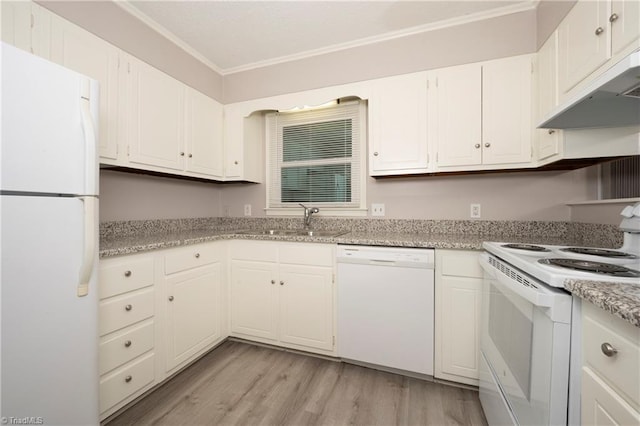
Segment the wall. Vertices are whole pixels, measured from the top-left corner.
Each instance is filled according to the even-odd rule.
[[[190,86],[222,102],[223,88],[222,76],[155,31],[150,28],[111,1],[41,1],[36,2],[60,16],[89,31],[136,57],[148,63]]]
[[[455,65],[536,52],[536,10],[530,10],[470,23],[421,33],[298,60],[226,75],[224,79],[224,104],[329,86]]]
[[[470,203],[481,203],[482,220],[533,220],[566,221],[571,220],[571,210],[566,202],[592,199],[596,196],[592,175],[587,168],[573,171],[500,173],[456,176],[406,177],[401,178],[367,179],[367,205],[374,203],[385,203],[386,219],[469,219]],[[232,187],[222,187],[222,211],[228,210],[229,216],[243,216],[243,204],[251,204],[253,216],[263,217],[266,203],[264,184],[245,184]]]
[[[562,20],[575,4],[577,0],[565,0],[561,1],[551,0],[544,0],[539,2],[536,11],[536,22],[537,44],[537,48],[536,50],[540,48],[557,27]]]
[[[220,206],[221,188],[219,184],[198,182],[169,178],[104,170],[100,171],[100,221],[105,222],[119,220],[170,219],[221,216]]]

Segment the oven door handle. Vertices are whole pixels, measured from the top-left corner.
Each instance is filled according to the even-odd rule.
[[[548,308],[553,306],[553,295],[549,294],[546,294],[515,280],[510,278],[502,272],[489,263],[489,256],[487,253],[483,253],[480,257],[480,263],[483,268],[502,289],[513,293],[523,298],[537,307]]]

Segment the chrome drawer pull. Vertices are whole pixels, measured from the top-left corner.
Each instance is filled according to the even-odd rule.
[[[132,310],[132,306],[131,304],[127,304],[125,307],[126,312],[127,311],[131,311]]]
[[[601,345],[601,350],[604,355],[608,357],[612,357],[618,353],[618,350],[611,345],[610,343],[606,342]]]
[[[128,270],[124,272],[124,276],[126,277],[130,277],[132,274],[133,273],[129,270]]]
[[[133,376],[129,375],[125,377],[125,382],[129,383],[130,382],[132,381],[132,377]]]
[[[200,254],[198,253],[196,253],[195,256],[195,258],[200,258]]]
[[[598,36],[604,32],[604,29],[602,27],[598,27],[595,31],[595,35]]]
[[[126,347],[130,347],[132,343],[130,340],[126,340],[128,341],[125,341],[124,346]]]

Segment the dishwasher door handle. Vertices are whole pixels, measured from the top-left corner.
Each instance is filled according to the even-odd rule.
[[[370,258],[369,263],[375,265],[392,266],[396,265],[396,261],[390,260],[371,259]]]

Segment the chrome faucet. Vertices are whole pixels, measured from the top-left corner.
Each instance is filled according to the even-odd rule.
[[[307,207],[301,203],[299,203],[304,209],[304,226],[307,230],[310,226],[312,215],[312,214],[320,212],[318,211],[320,210],[316,207]]]

